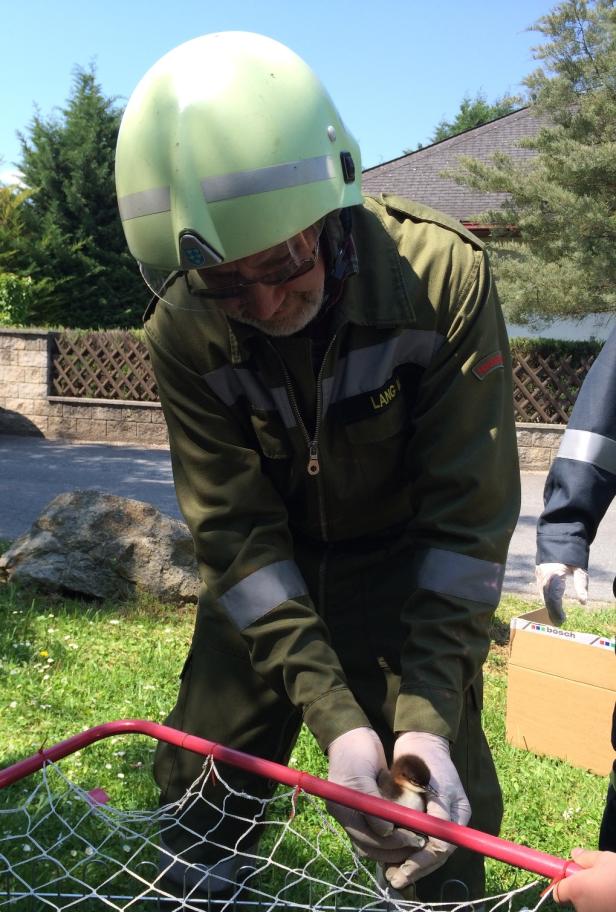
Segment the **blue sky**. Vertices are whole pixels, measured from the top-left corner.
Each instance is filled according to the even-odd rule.
[[[2,96],[0,120],[0,176],[6,177],[21,154],[16,131],[26,132],[37,105],[45,117],[63,105],[70,93],[74,68],[94,62],[103,92],[124,102],[146,70],[163,54],[184,41],[203,33],[230,29],[261,32],[287,44],[312,66],[329,90],[349,128],[360,142],[364,168],[392,159],[420,143],[426,143],[439,120],[454,117],[465,94],[484,93],[490,102],[506,93],[517,94],[521,89],[521,80],[536,67],[531,50],[542,37],[526,29],[556,5],[548,0],[377,0],[312,0],[301,3],[278,0],[174,0],[30,0],[25,6],[15,0],[0,0],[0,20],[3,36],[0,69]]]

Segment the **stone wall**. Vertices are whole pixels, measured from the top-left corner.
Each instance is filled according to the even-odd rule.
[[[549,469],[558,451],[566,425],[537,424],[533,423],[518,423],[516,426],[519,456],[521,469],[527,471],[535,470],[540,471]]]
[[[135,445],[168,445],[167,433],[161,407],[158,403],[139,403],[123,401],[66,398],[49,396],[49,333],[37,330],[0,330],[0,434],[28,434],[46,437],[102,442],[122,442]],[[525,470],[547,470],[556,456],[565,425],[517,424],[517,433],[521,468]]]
[[[0,330],[0,433],[101,442],[133,444],[147,446],[168,444],[168,437],[160,403],[141,403],[124,401],[68,398],[49,395],[50,347],[50,333],[38,330]]]

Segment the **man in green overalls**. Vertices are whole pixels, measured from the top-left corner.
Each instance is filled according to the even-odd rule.
[[[519,484],[508,342],[486,255],[479,240],[447,216],[395,197],[362,198],[359,149],[314,73],[291,50],[264,36],[234,32],[203,36],[168,53],[144,76],[126,107],[118,141],[116,171],[119,206],[127,241],[154,296],[144,323],[167,425],[178,501],[192,533],[203,583],[194,635],[170,725],[238,749],[286,763],[303,722],[329,758],[329,779],[378,796],[377,774],[393,758],[410,752],[423,758],[432,773],[428,812],[496,834],[503,813],[499,785],[481,725],[482,665],[489,649],[489,623],[499,600],[507,550],[519,510]],[[439,898],[442,882],[460,878],[475,898],[484,892],[483,858],[432,839],[418,852],[407,832],[338,807],[331,808],[357,846],[382,865],[386,879],[428,901]],[[177,801],[200,772],[201,757],[160,744],[154,766],[163,801]],[[182,857],[201,866],[213,894],[243,857],[222,859],[205,844]],[[189,822],[195,832],[208,832],[212,812],[204,801],[191,809]],[[263,796],[271,785],[229,770],[233,786]],[[229,816],[224,819],[232,845],[241,840],[246,824]],[[164,836],[175,853],[187,849],[181,827]]]

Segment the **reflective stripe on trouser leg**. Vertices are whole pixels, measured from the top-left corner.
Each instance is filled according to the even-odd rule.
[[[177,703],[166,721],[167,725],[243,751],[282,763],[287,763],[301,723],[300,716],[292,705],[270,689],[263,679],[253,671],[247,649],[241,636],[213,600],[206,596],[201,599],[191,649],[183,671]],[[201,801],[182,811],[181,825],[165,830],[162,836],[165,845],[188,861],[203,864],[213,863],[221,857],[221,850],[201,844],[189,851],[196,838],[187,832],[188,827],[203,835],[216,824],[216,843],[247,848],[241,841],[247,827],[246,822],[233,818],[237,814],[250,819],[259,813],[259,802],[227,797],[225,808],[228,813],[221,824],[216,810]],[[197,754],[160,742],[155,755],[154,774],[161,791],[161,805],[179,800],[201,772],[205,758]],[[269,797],[274,789],[270,781],[218,763],[221,775],[231,787],[259,798]],[[207,782],[204,791],[214,806],[225,798],[226,789],[212,780]]]

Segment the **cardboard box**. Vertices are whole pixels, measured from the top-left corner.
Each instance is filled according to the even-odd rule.
[[[532,752],[562,759],[573,765],[606,776],[613,766],[614,754],[610,740],[612,715],[616,699],[616,659],[614,639],[576,632],[551,626],[545,608],[516,617],[511,622],[508,676],[506,734],[508,743]]]

